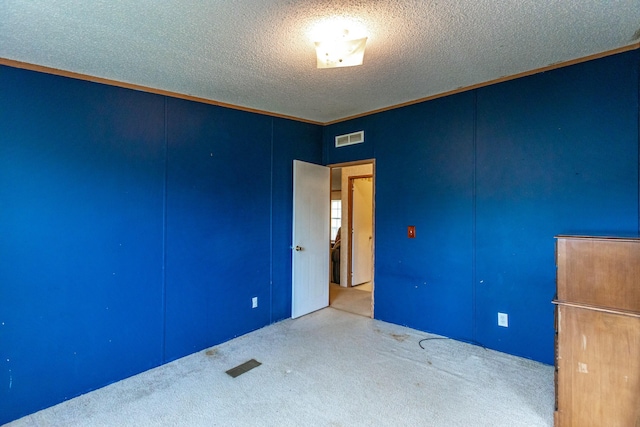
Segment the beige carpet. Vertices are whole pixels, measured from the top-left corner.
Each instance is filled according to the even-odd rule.
[[[372,317],[372,296],[371,285],[370,283],[349,288],[332,283],[331,282],[329,292],[329,305],[333,308],[368,317]]]
[[[532,427],[552,425],[554,400],[553,367],[452,340],[436,339],[419,343],[421,339],[436,336],[329,308],[296,319],[289,319],[36,413],[11,423],[10,427],[75,426],[395,426]],[[235,378],[228,376],[225,371],[255,358],[261,365]]]

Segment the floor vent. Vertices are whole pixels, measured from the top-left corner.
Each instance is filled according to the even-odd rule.
[[[335,147],[341,147],[349,145],[358,144],[364,142],[364,131],[360,131],[352,133],[349,134],[339,135],[335,137]]]
[[[232,377],[235,378],[242,374],[247,372],[252,369],[261,365],[262,364],[254,359],[248,361],[229,370],[225,372]]]

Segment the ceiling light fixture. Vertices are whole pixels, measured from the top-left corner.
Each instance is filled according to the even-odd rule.
[[[347,67],[351,66],[362,65],[367,37],[355,39],[348,39],[348,30],[344,30],[339,37],[319,42],[315,42],[317,58],[317,69],[343,67]]]

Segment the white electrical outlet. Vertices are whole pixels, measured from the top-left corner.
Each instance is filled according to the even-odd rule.
[[[252,297],[252,308],[257,308],[258,306],[258,297]]]
[[[508,327],[508,314],[498,312],[498,326],[504,327]]]

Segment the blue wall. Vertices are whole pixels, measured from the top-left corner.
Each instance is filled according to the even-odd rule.
[[[636,234],[638,230],[638,77],[639,51],[627,53],[477,90],[476,203],[476,340],[489,347],[553,364],[553,308],[549,303],[555,293],[554,234]],[[509,312],[509,329],[496,326],[497,311]]]
[[[325,127],[323,160],[328,164],[371,158],[376,159],[376,224],[375,317],[551,364],[553,360],[553,299],[555,292],[554,235],[574,233],[605,234],[637,234],[639,225],[638,108],[640,51],[633,51]],[[365,130],[365,144],[335,149],[334,135]],[[498,311],[509,313],[509,329],[496,326]],[[407,239],[407,225],[416,225],[416,239]]]
[[[0,66],[0,424],[290,316],[292,159],[332,163],[376,158],[376,317],[552,364],[553,358],[554,235],[564,233],[637,233],[639,224],[638,109],[640,51],[635,51],[324,127]],[[334,135],[365,129],[365,144],[333,149]],[[497,327],[497,311],[510,313],[509,329]],[[406,239],[406,226],[416,225],[417,239]],[[259,297],[259,308],[251,309],[252,296]]]
[[[292,176],[292,159],[322,162],[321,130],[318,126],[22,70],[0,66],[0,424],[290,316],[290,263]],[[251,297],[259,297],[259,307],[251,310]]]

